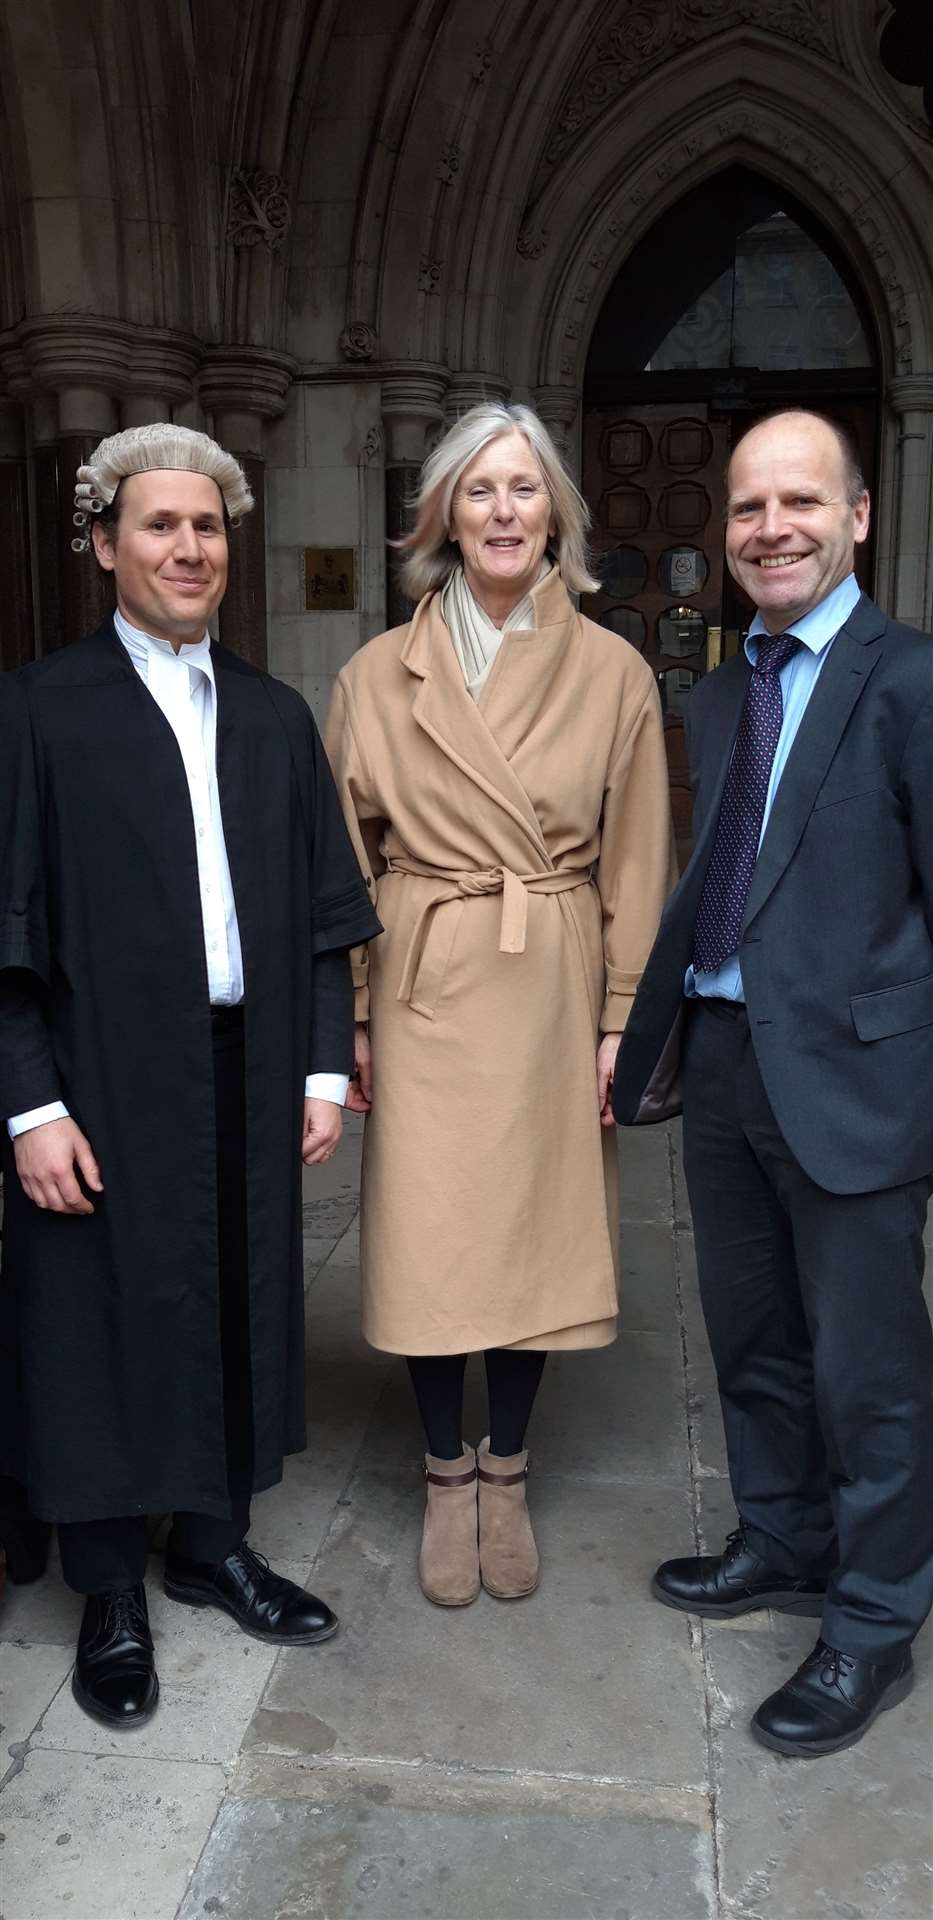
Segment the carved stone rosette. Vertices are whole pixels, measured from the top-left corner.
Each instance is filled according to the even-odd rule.
[[[375,358],[378,342],[375,329],[367,323],[360,321],[352,321],[344,328],[339,339],[339,350],[344,359],[351,362],[368,362]]]

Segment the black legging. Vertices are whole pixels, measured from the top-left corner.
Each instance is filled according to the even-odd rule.
[[[508,1457],[523,1450],[526,1429],[545,1363],[547,1352],[523,1349],[488,1349],[485,1354],[490,1426],[490,1452],[499,1457]],[[407,1361],[430,1453],[442,1460],[458,1459],[462,1452],[462,1407],[466,1354],[409,1357]]]

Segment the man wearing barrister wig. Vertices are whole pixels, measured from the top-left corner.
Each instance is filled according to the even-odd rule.
[[[148,1514],[171,1512],[164,1587],[173,1600],[223,1609],[248,1633],[279,1644],[313,1644],[337,1628],[328,1606],[273,1572],[246,1542],[251,1494],[280,1480],[284,1455],[305,1446],[300,1173],[333,1155],[353,1056],[353,1009],[347,948],[377,931],[310,712],[297,694],[208,640],[207,627],[227,584],[228,531],[254,504],[239,463],[205,435],[159,423],[105,439],[77,475],[78,540],[115,579],[117,610],[93,635],[0,680],[0,1082],[6,1206],[0,1291],[0,1469],[38,1520],[58,1522],[64,1579],[87,1597],[73,1685],[80,1706],[113,1726],[135,1726],[156,1708],[158,1689],[144,1590]]]

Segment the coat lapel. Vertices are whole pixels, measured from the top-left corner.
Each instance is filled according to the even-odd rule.
[[[402,663],[419,681],[412,708],[416,723],[428,734],[448,759],[518,826],[540,861],[550,870],[552,863],[540,826],[530,800],[468,692],[440,611],[440,596],[437,592],[417,608],[401,657]]]
[[[780,781],[753,874],[743,922],[746,928],[764,905],[791,860],[802,835],[814,803],[853,710],[881,656],[881,649],[869,645],[884,633],[887,619],[865,596],[837,636],[807,706]]]

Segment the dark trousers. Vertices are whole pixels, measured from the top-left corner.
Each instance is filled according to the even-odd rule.
[[[216,1566],[239,1544],[249,1527],[253,1456],[246,1203],[244,1037],[242,1008],[216,1012],[212,1018],[217,1147],[217,1173],[219,1308],[228,1488],[231,1506],[230,1520],[181,1510],[174,1513],[168,1551]],[[147,1522],[142,1515],[59,1525],[59,1539],[63,1574],[68,1585],[84,1594],[135,1584],[143,1578],[147,1555]]]
[[[798,1165],[778,1128],[757,1067],[744,1008],[700,1001],[689,1010],[684,1051],[684,1150],[703,1308],[717,1372],[733,1493],[753,1546],[781,1571],[824,1571],[829,1575],[822,1631],[830,1645],[856,1656],[882,1661],[910,1643],[933,1605],[933,1333],[921,1290],[924,1258],[922,1238],[931,1180],[876,1192],[838,1196],[819,1188]]]

